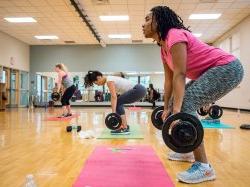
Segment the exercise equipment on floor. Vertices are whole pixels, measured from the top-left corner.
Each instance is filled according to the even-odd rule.
[[[115,113],[111,113],[107,115],[105,119],[105,123],[107,127],[108,128],[112,130],[116,130],[120,128],[122,123],[122,120],[119,114]]]
[[[57,92],[53,92],[51,95],[51,99],[55,102],[59,101],[61,97],[61,94]]]
[[[71,132],[75,130],[78,132],[82,131],[81,130],[81,126],[73,124],[74,125],[70,125],[66,127],[66,131],[68,132]]]
[[[160,106],[155,109],[153,111],[151,115],[151,120],[153,124],[157,129],[162,130],[163,122],[163,121],[161,117],[164,110],[164,106]]]
[[[158,107],[153,111],[154,115],[151,116],[152,122],[154,126],[158,129],[162,130],[162,136],[165,143],[170,149],[176,152],[181,153],[186,153],[190,152],[194,150],[201,144],[203,140],[204,132],[202,125],[199,119],[194,116],[190,114],[184,113],[179,113],[168,116],[168,118],[164,121],[160,121],[162,112],[163,112],[163,107]]]
[[[242,129],[246,130],[250,130],[250,124],[243,124],[239,127]]]
[[[211,105],[213,106],[210,106],[207,110],[206,107],[202,107],[198,110],[197,111],[197,112],[199,115],[204,116],[209,115],[209,117],[211,117],[213,119],[217,119],[221,118],[221,117],[223,114],[223,110],[220,106],[216,105]]]

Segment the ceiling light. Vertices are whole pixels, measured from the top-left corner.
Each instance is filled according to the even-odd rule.
[[[129,16],[127,15],[121,15],[117,16],[99,16],[100,20],[103,21],[128,21],[129,20]]]
[[[13,23],[24,23],[37,22],[34,18],[30,17],[5,17],[7,18],[3,18],[7,21]]]
[[[194,33],[192,34],[196,37],[201,37],[202,35],[202,33]]]
[[[220,14],[191,14],[189,17],[189,19],[217,19],[222,15]]]
[[[107,36],[110,38],[113,39],[126,39],[131,38],[131,34],[111,34]]]
[[[135,75],[139,73],[135,72],[128,72],[125,74],[130,75]]]
[[[154,74],[164,74],[164,72],[154,72]]]
[[[35,36],[35,38],[42,40],[50,40],[48,39],[52,40],[59,39],[57,36],[53,35],[38,35],[40,36]]]

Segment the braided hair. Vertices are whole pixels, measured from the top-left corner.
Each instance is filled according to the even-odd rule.
[[[98,76],[103,76],[103,74],[101,72],[97,71],[88,71],[88,72],[84,78],[84,82],[85,88],[87,88],[93,86],[94,82],[96,81]]]
[[[186,27],[184,26],[182,18],[173,11],[173,10],[166,6],[156,6],[151,9],[152,14],[152,18],[155,20],[157,27],[157,32],[159,35],[159,39],[164,41],[166,38],[168,33],[171,28],[183,29],[188,31],[191,32],[189,29],[189,27]]]

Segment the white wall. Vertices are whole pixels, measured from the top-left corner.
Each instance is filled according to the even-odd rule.
[[[29,45],[14,38],[4,33],[0,32],[0,65],[13,68],[13,69],[17,69],[27,71],[29,71],[30,55],[29,49]]]
[[[250,16],[248,16],[248,17],[235,27],[224,35],[214,43],[214,45],[230,51],[238,57],[242,63],[245,71],[245,75],[243,81],[240,85],[240,86],[224,97],[219,101],[218,102],[219,105],[226,107],[239,108],[237,107],[244,109],[250,109],[250,33],[249,35],[250,27]]]

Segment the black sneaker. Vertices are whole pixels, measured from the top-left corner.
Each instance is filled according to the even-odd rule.
[[[61,114],[63,115],[56,117],[59,118],[63,118],[67,116],[65,114]]]
[[[125,135],[130,134],[129,130],[127,129],[117,129],[119,130],[115,130],[111,131],[111,134],[114,135]]]
[[[64,116],[65,117],[69,117],[73,115],[69,113]]]

